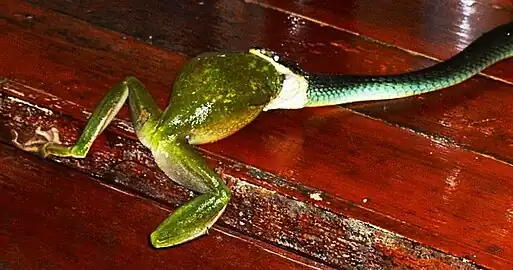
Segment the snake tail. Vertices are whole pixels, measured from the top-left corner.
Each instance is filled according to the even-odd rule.
[[[362,101],[394,99],[417,95],[445,88],[459,83],[468,79],[494,63],[513,56],[513,22],[500,26],[482,35],[458,54],[445,61],[426,68],[402,74],[377,76],[361,75],[347,75],[307,73],[306,77],[308,82],[306,107],[312,107],[334,105]]]

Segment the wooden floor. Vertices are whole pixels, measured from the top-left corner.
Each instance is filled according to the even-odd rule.
[[[0,0],[0,161],[0,269],[317,269],[476,269],[480,268],[513,269],[513,60],[505,60],[469,81],[443,91],[394,101],[358,103],[347,106],[266,112],[240,132],[220,142],[199,147],[212,166],[221,173],[233,192],[233,200],[209,235],[175,248],[156,250],[149,246],[148,235],[173,209],[195,195],[167,179],[154,164],[148,151],[134,138],[126,109],[96,142],[86,160],[57,158],[44,160],[11,147],[11,129],[20,130],[26,139],[37,126],[58,127],[65,142],[73,143],[96,104],[112,85],[130,73],[141,79],[162,107],[167,105],[168,91],[179,68],[192,56],[205,51],[234,51],[256,46],[269,47],[310,71],[362,74],[386,74],[418,69],[451,57],[484,32],[513,19],[513,2],[504,0],[421,1],[417,0],[282,1],[278,0],[214,1],[169,1],[125,0],[121,1]]]

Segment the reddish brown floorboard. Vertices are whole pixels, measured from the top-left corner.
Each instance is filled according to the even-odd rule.
[[[136,266],[140,269],[152,269],[166,267],[173,269],[205,269],[205,265],[212,269],[312,269],[307,266],[286,258],[286,252],[281,251],[283,258],[272,252],[274,248],[264,244],[257,245],[238,237],[212,230],[209,237],[205,237],[186,245],[164,251],[148,248],[148,242],[140,239],[169,213],[165,210],[148,200],[123,193],[101,184],[95,179],[58,164],[40,161],[37,157],[19,153],[12,147],[1,144],[0,149],[0,160],[11,165],[0,173],[2,216],[0,220],[0,267],[7,269],[75,269],[80,268],[99,269],[127,269]]]
[[[372,36],[370,32],[351,28],[351,24],[341,22],[333,27],[322,27],[305,19],[297,18],[274,9],[264,8],[256,4],[220,5],[208,4],[199,6],[188,2],[143,4],[142,0],[107,2],[100,0],[82,4],[62,5],[59,0],[52,0],[41,4],[106,27],[146,40],[151,35],[153,44],[189,55],[211,50],[242,50],[256,45],[268,47],[284,54],[288,59],[296,61],[307,70],[311,71],[368,74],[387,74],[412,70],[431,65],[434,61],[421,55],[413,55],[399,48],[386,46],[340,30],[361,31],[363,36]],[[449,90],[402,100],[348,105],[348,107],[371,116],[430,135],[444,137],[454,144],[507,161],[511,161],[510,149],[513,119],[512,107],[513,95],[508,85],[480,77]],[[366,23],[366,18],[374,18],[373,30],[379,32],[387,24],[391,24],[387,18],[398,17],[397,22],[392,29],[401,34],[390,34],[378,41],[389,44],[402,38],[412,38],[437,47],[443,39],[442,49],[432,47],[426,56],[445,59],[454,54],[482,33],[508,20],[512,13],[508,10],[489,7],[500,5],[496,0],[493,5],[475,4],[474,9],[484,23],[476,23],[457,31],[455,24],[461,21],[461,16],[455,16],[465,11],[460,4],[448,4],[443,1],[429,4],[448,11],[450,16],[439,18],[439,13],[426,11],[424,15],[435,17],[423,23],[411,24],[419,17],[408,9],[422,9],[421,3],[404,1],[389,9],[389,16],[382,16],[369,8],[366,15],[353,23]],[[347,15],[351,6],[371,5],[372,1],[364,1],[349,6],[337,4],[337,1],[324,1],[323,4],[312,4],[298,5],[305,10],[312,9],[321,11],[325,8],[333,12],[337,10],[328,5],[340,6],[340,10],[337,15],[348,20],[358,19]],[[509,60],[488,69],[485,73],[513,82],[510,71],[513,60]],[[120,9],[122,14],[139,14],[128,21],[122,16],[102,16],[98,14],[111,14]],[[204,24],[195,24],[185,29],[176,22],[199,20]],[[416,28],[429,27],[431,20],[442,26],[420,31]],[[296,11],[290,1],[280,1],[281,5]],[[409,50],[419,50],[410,45],[415,42],[405,42],[403,47]],[[412,32],[413,38],[400,31]],[[154,14],[149,21],[144,14]],[[444,55],[435,55],[440,52],[448,52]],[[82,10],[92,10],[85,14]],[[453,40],[459,36],[458,43]],[[421,47],[429,48],[428,44]]]
[[[236,194],[231,206],[220,222],[223,226],[314,259],[319,263],[337,267],[355,266],[354,262],[340,255],[353,256],[367,254],[369,261],[354,259],[362,265],[425,267],[457,265],[458,260],[429,248],[470,259],[482,265],[499,269],[513,268],[513,254],[511,200],[513,196],[511,159],[513,87],[482,76],[442,92],[397,101],[368,103],[339,107],[265,113],[245,129],[226,140],[202,147],[211,163],[227,175]],[[4,95],[18,98],[69,116],[69,120],[35,111],[11,98],[4,107],[3,142],[8,141],[7,128],[17,127],[29,132],[27,125],[60,125],[66,139],[72,142],[87,115],[110,86],[127,74],[136,74],[147,86],[162,106],[166,105],[167,91],[178,68],[186,61],[185,57],[93,27],[97,25],[151,41],[158,47],[188,55],[208,50],[239,50],[255,45],[262,45],[283,53],[309,70],[351,73],[393,73],[422,67],[434,63],[430,58],[444,59],[455,53],[480,33],[511,18],[508,8],[494,8],[501,3],[476,2],[474,9],[487,23],[471,23],[468,29],[457,31],[455,22],[465,10],[460,6],[435,1],[430,4],[452,15],[451,19],[438,12],[425,13],[433,18],[420,22],[410,10],[421,4],[404,1],[389,9],[367,10],[368,1],[337,9],[336,2],[297,4],[269,1],[225,3],[199,5],[189,2],[142,5],[143,1],[108,2],[96,1],[72,5],[56,0],[31,2],[86,20],[89,24],[13,1],[0,4],[1,16],[0,63],[0,76],[9,80],[2,90]],[[82,162],[59,160],[69,166],[98,176],[104,181],[119,184],[132,191],[172,205],[183,203],[190,194],[177,187],[167,188],[165,180],[145,180],[143,184],[111,174],[117,161],[129,159],[153,165],[144,150],[138,157],[128,156],[125,151],[114,147],[118,136],[134,137],[125,131],[124,124],[116,122],[113,134],[102,137],[90,157]],[[403,238],[385,234],[397,243],[388,246],[376,245],[382,233],[367,228],[373,249],[348,252],[350,245],[332,239],[338,234],[345,241],[353,240],[348,226],[346,217],[352,217],[403,235],[424,245],[420,254]],[[291,201],[265,194],[265,190],[246,186],[261,186],[310,205],[312,214],[300,214],[306,219],[322,220],[323,227],[331,233],[314,241],[308,235],[322,236],[322,230],[312,230],[316,224],[277,216],[278,231],[265,219],[265,214],[291,211]],[[505,61],[485,72],[510,81],[512,61]],[[144,246],[144,252],[152,252],[145,242],[140,242],[157,223],[160,217],[151,219],[129,248]],[[16,209],[18,215],[32,215],[22,209],[33,210],[28,203]],[[315,201],[308,196],[318,192],[324,201]],[[54,166],[45,161],[42,165],[32,158],[33,166]],[[105,14],[132,14],[129,21],[126,17]],[[305,15],[307,19],[295,18],[291,13]],[[376,40],[354,36],[352,31]],[[77,241],[69,235],[67,246]],[[403,49],[419,52],[424,55],[413,55]],[[329,26],[321,26],[311,20],[322,21]],[[150,256],[175,252],[170,249]],[[428,262],[421,260],[427,253],[431,258]],[[231,258],[218,254],[219,261]],[[291,263],[274,258],[275,263]],[[292,233],[295,227],[301,228],[299,233]],[[312,260],[296,258],[316,265]],[[366,242],[355,242],[363,248]],[[16,235],[13,228],[7,235]],[[28,229],[19,228],[21,235]]]

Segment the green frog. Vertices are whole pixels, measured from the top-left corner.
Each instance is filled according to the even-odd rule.
[[[23,143],[18,142],[18,134],[13,130],[13,143],[21,149],[39,154],[45,157],[49,155],[64,157],[84,158],[95,139],[108,125],[128,98],[132,122],[138,138],[151,152],[159,168],[172,180],[200,194],[192,200],[177,209],[157,227],[150,237],[152,245],[157,248],[174,246],[204,235],[222,214],[228,204],[231,194],[230,190],[224,182],[196,151],[193,146],[217,141],[230,135],[247,125],[262,112],[273,109],[293,109],[340,104],[359,101],[408,97],[448,87],[471,77],[490,65],[513,55],[513,22],[499,27],[483,35],[461,52],[448,60],[427,68],[402,74],[378,76],[325,74],[308,73],[300,69],[297,65],[283,60],[278,54],[266,49],[254,48],[247,52],[205,53],[191,59],[182,69],[175,80],[172,88],[169,106],[162,112],[139,80],[132,76],[126,78],[107,93],[90,117],[81,135],[75,144],[67,146],[60,143],[58,131],[54,128],[44,131],[36,129],[34,137]]]

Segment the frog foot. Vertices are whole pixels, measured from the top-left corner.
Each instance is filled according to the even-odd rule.
[[[34,136],[25,142],[21,144],[18,140],[18,133],[14,130],[11,131],[13,137],[12,142],[16,147],[20,149],[28,152],[37,153],[43,157],[47,157],[49,154],[47,150],[46,150],[48,146],[55,145],[61,145],[61,142],[59,138],[59,133],[57,129],[53,127],[45,131],[41,130],[41,128],[37,126]]]

